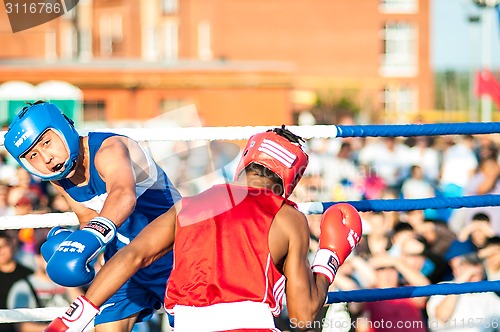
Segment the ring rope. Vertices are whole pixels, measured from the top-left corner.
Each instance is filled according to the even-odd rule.
[[[406,137],[415,136],[427,136],[450,135],[491,134],[500,132],[500,122],[465,122],[463,123],[420,124],[388,125],[383,124],[379,125],[353,125],[345,126],[341,125],[337,126],[337,137],[391,137],[402,136]]]
[[[14,229],[33,228],[49,228],[57,226],[78,226],[79,222],[77,217],[75,213],[71,212],[65,212],[63,213],[54,213],[34,214],[30,214],[14,216],[6,216],[0,217],[0,230]]]
[[[435,295],[445,295],[471,293],[492,292],[500,292],[500,280],[498,281],[486,281],[458,283],[446,283],[421,286],[409,286],[390,288],[379,288],[329,292],[327,296],[327,300],[325,304],[329,304],[345,302],[370,302],[394,299],[418,297],[423,297]],[[22,309],[0,310],[0,323],[11,323],[33,321],[50,321],[62,314],[66,308],[58,307],[50,307],[46,308]]]
[[[371,302],[385,300],[406,298],[419,297],[425,297],[435,295],[445,295],[471,293],[492,292],[500,292],[500,280],[494,281],[486,281],[455,283],[446,283],[434,284],[423,286],[409,286],[390,288],[383,288],[365,289],[346,291],[329,292],[327,298],[327,304],[346,302]]]
[[[389,125],[342,125],[338,126],[332,125],[291,126],[287,127],[296,134],[305,138],[366,137],[426,136],[447,135],[486,134],[500,133],[500,122],[467,122],[461,123],[421,124]],[[112,132],[128,136],[138,141],[167,141],[226,140],[244,140],[256,133],[264,131],[276,126],[234,126],[232,127],[183,127],[152,128],[98,129],[92,131],[101,132]],[[0,145],[3,145],[5,132],[0,133]],[[89,131],[80,131],[84,134]]]
[[[500,195],[496,194],[487,194],[483,195],[475,195],[459,197],[436,197],[416,199],[381,199],[358,201],[345,201],[354,206],[357,210],[362,212],[371,211],[379,212],[384,211],[405,211],[431,209],[462,208],[466,208],[490,206],[500,206]],[[316,202],[298,203],[299,210],[305,214],[321,214],[329,207],[340,202]]]
[[[221,140],[245,140],[254,134],[276,127],[277,126],[234,126],[232,127],[173,127],[151,128],[116,128],[94,129],[90,131],[97,132],[111,132],[127,136],[141,142],[166,141],[193,141],[204,140],[208,141]],[[313,138],[335,138],[337,133],[336,126],[332,125],[314,125],[310,126],[288,126],[287,128],[298,135],[306,139]],[[4,136],[7,131],[0,131],[0,145],[4,145]],[[79,130],[80,135],[86,135],[90,130]]]
[[[41,322],[50,321],[60,316],[65,312],[67,308],[61,307],[47,307],[45,308],[34,308],[36,309],[24,308],[12,309],[8,310],[6,309],[0,310],[0,324],[7,323],[32,322]]]
[[[487,194],[489,195],[480,195],[459,197],[411,199],[400,199],[353,201],[345,201],[354,206],[357,210],[362,212],[371,211],[381,212],[382,211],[404,211],[428,209],[463,208],[490,206],[500,206],[500,195]],[[56,226],[79,226],[78,217],[72,212],[66,212],[64,213],[30,214],[18,216],[6,216],[0,217],[0,230],[11,229],[36,228],[48,228]],[[329,207],[340,202],[308,202],[306,203],[298,203],[298,209],[305,214],[322,214]]]

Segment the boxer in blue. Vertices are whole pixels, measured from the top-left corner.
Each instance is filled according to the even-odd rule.
[[[57,191],[64,196],[79,219],[81,229],[74,231],[57,227],[51,230],[42,249],[43,256],[48,261],[47,272],[56,283],[68,287],[82,286],[91,282],[95,275],[91,262],[103,251],[105,261],[109,260],[118,250],[132,241],[146,225],[167,211],[181,197],[165,173],[137,142],[128,137],[111,133],[90,132],[87,136],[80,136],[74,127],[73,121],[65,116],[54,104],[39,101],[26,107],[17,114],[5,135],[4,146],[23,168],[43,180],[50,181]],[[130,278],[120,290],[101,306],[101,312],[95,319],[96,331],[130,331],[136,322],[147,320],[162,304],[166,283],[172,267],[172,253],[168,253],[153,264],[140,270]]]

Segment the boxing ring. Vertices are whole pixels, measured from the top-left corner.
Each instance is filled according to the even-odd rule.
[[[293,126],[287,127],[294,133],[306,139],[317,138],[378,137],[396,137],[492,134],[500,133],[500,121],[489,123],[463,123],[384,125],[363,125],[341,126],[328,125],[304,126]],[[326,304],[345,302],[367,302],[425,296],[489,292],[500,292],[500,280],[459,283],[446,283],[423,286],[412,286],[378,289],[369,289],[329,292]],[[267,126],[253,127],[204,127],[156,129],[101,129],[96,131],[112,132],[123,134],[142,142],[175,141],[188,141],[245,140],[254,134],[272,128]],[[361,211],[407,211],[411,210],[461,208],[492,206],[500,206],[500,195],[479,195],[459,197],[441,197],[418,199],[402,199],[347,201]],[[73,213],[50,213],[33,215],[0,217],[0,229],[45,228],[57,226],[77,226],[79,221]],[[66,308],[51,307],[47,308],[0,310],[0,323],[36,321],[50,321],[63,313]],[[304,214],[321,214],[330,206],[339,202],[309,202],[297,204]],[[0,145],[3,145],[4,132],[0,132]]]

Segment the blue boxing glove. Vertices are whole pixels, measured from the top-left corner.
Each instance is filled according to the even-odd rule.
[[[59,226],[55,226],[57,227],[52,228],[47,235],[47,240],[41,245],[40,252],[45,261],[48,262],[52,256],[60,246],[62,242],[64,242],[69,235],[73,233],[73,231],[68,229],[63,228]]]
[[[87,284],[92,281],[95,275],[95,271],[91,263],[93,259],[97,257],[107,244],[111,242],[116,236],[116,226],[108,219],[100,216],[92,219],[83,229],[74,232],[66,238],[52,256],[48,262],[46,270],[50,278],[56,283],[65,287],[77,287]]]

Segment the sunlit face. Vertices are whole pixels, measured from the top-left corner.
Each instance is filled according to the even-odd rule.
[[[0,238],[0,265],[6,264],[10,263],[13,259],[14,252],[11,244],[8,240],[4,238]]]
[[[43,258],[41,254],[37,254],[36,256],[35,254],[35,263],[39,271],[44,272],[46,271],[46,268],[47,264]]]
[[[486,232],[485,234],[484,228],[479,228],[472,231],[471,235],[471,239],[474,244],[479,248],[480,248],[484,247],[488,238],[488,234]]]
[[[385,267],[379,267],[375,269],[375,273],[377,280],[376,284],[378,288],[382,288],[397,287],[399,284],[399,277],[398,272],[394,267],[390,267],[389,266]]]
[[[65,163],[69,158],[69,152],[63,140],[57,133],[52,130],[47,130],[38,141],[23,157],[35,170],[44,175],[49,175],[53,173],[62,171]]]
[[[489,269],[495,272],[500,271],[500,244],[493,244],[488,246],[488,249],[492,250],[491,251],[491,253],[485,258],[485,262]]]

